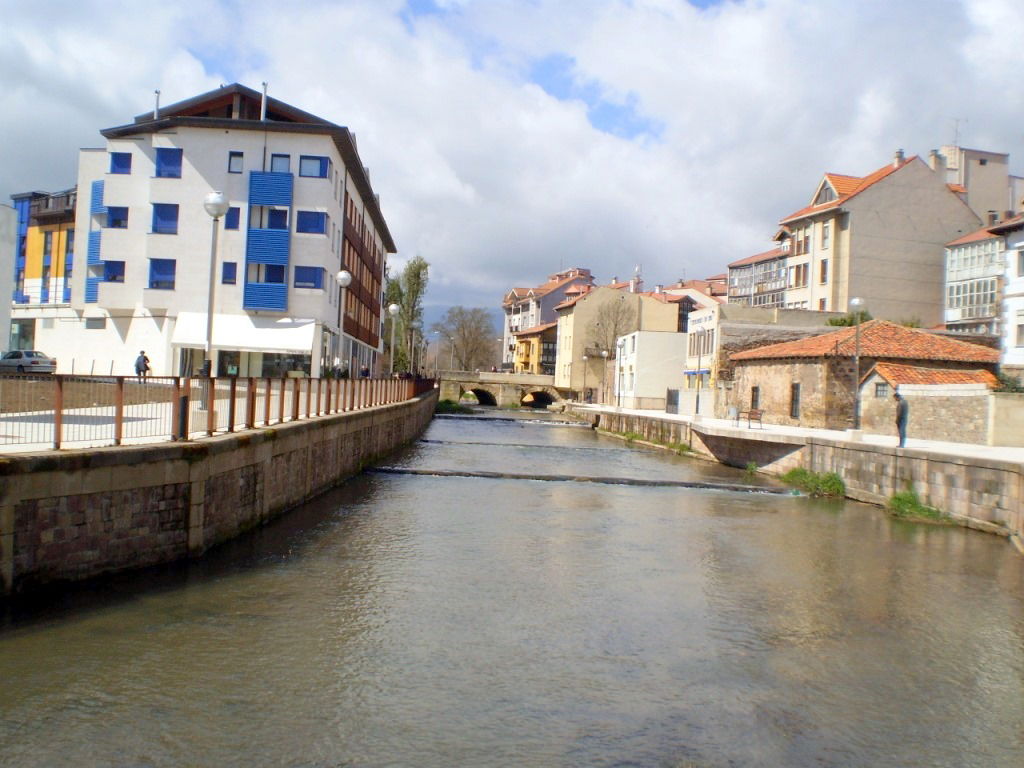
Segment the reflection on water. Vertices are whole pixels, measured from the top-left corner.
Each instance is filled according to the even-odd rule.
[[[1024,564],[1001,539],[968,531],[897,524],[867,505],[713,491],[446,477],[375,475],[362,477],[198,564],[112,580],[43,610],[17,613],[0,632],[0,763],[15,765],[288,765],[1019,766],[1024,742]],[[420,443],[388,462],[412,468],[487,469],[678,479],[746,480],[730,469],[624,446],[580,428],[438,420]]]

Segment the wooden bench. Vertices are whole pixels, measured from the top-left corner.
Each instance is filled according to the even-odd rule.
[[[751,428],[753,422],[757,423],[759,428],[763,428],[762,417],[763,411],[759,409],[749,409],[751,410],[738,411],[735,422],[738,428],[741,419],[746,419],[748,428]]]

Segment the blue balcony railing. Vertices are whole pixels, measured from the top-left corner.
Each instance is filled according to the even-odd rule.
[[[243,308],[247,310],[287,311],[287,284],[281,283],[246,283],[243,292]]]

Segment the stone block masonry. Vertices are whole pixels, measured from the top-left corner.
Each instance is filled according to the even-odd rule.
[[[407,402],[225,435],[197,442],[108,448],[3,457],[0,467],[0,595],[23,591],[47,583],[79,580],[106,573],[194,557],[332,488],[371,462],[419,436],[431,420],[437,397],[437,389]]]

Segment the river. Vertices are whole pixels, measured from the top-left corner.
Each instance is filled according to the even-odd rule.
[[[437,419],[419,442],[385,462],[391,473],[368,473],[200,561],[107,579],[34,605],[10,607],[0,620],[0,765],[285,766],[1015,766],[1024,765],[1024,560],[1004,540],[977,532],[896,522],[869,505],[774,494],[674,487],[476,477],[479,471],[775,486],[773,481],[698,460],[633,447],[583,428],[550,422]],[[404,474],[424,470],[460,472],[466,476]]]

